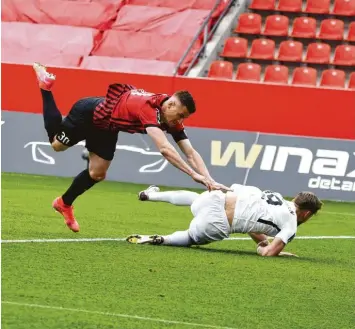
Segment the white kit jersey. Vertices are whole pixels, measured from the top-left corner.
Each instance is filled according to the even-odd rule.
[[[270,191],[266,191],[259,193],[243,193],[243,188],[237,195],[238,197],[232,225],[232,233],[262,233],[272,237],[278,237],[286,244],[294,238],[297,231],[297,218],[295,205],[291,202],[284,200],[281,194]]]

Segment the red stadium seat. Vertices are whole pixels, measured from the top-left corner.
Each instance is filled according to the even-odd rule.
[[[325,64],[329,63],[330,60],[331,48],[329,44],[321,43],[312,43],[308,45],[308,47],[306,57],[306,62],[314,63]]]
[[[248,7],[251,9],[268,10],[274,10],[275,8],[275,6],[276,0],[253,0],[250,6]]]
[[[350,23],[349,28],[347,40],[350,41],[355,41],[355,22],[351,22],[353,23]]]
[[[130,73],[135,73],[148,74],[159,75],[172,76],[177,63],[172,62],[152,60],[141,59],[123,58],[117,58],[101,56],[86,56],[83,60],[80,67],[84,69],[104,71],[108,71]]]
[[[320,86],[327,87],[331,87],[344,88],[345,86],[345,72],[340,70],[330,69],[323,71],[321,79]]]
[[[316,86],[317,84],[317,73],[316,69],[308,67],[296,67],[293,73],[292,84],[295,85],[305,85]]]
[[[136,58],[158,60],[176,62],[180,59],[189,45],[192,38],[179,35],[169,36],[146,32],[122,31],[109,30],[104,33],[102,40],[97,44],[92,52],[92,55],[99,56]],[[201,43],[197,42],[194,46],[187,59],[185,65],[189,63],[200,47]]]
[[[253,13],[245,13],[240,15],[236,29],[233,31],[236,33],[259,34],[261,33],[262,20],[261,15]]]
[[[94,45],[94,40],[98,32],[92,28],[65,26],[44,24],[44,25],[19,22],[2,22],[2,49],[3,55],[9,52],[13,53],[17,52],[19,56],[23,55],[25,59],[25,53],[38,54],[38,58],[61,56],[77,57],[89,55]],[[45,60],[44,62],[48,64]]]
[[[259,59],[272,59],[274,58],[275,46],[275,41],[270,39],[254,39],[252,43],[250,55],[250,58]]]
[[[267,66],[265,71],[264,82],[282,84],[288,84],[289,72],[289,71],[288,67],[281,65],[271,65]]]
[[[302,0],[279,0],[279,2],[278,6],[276,10],[288,12],[301,12],[302,10]]]
[[[251,63],[240,63],[237,69],[236,76],[236,80],[251,81],[260,81],[261,77],[261,67],[259,64]]]
[[[233,75],[233,65],[231,62],[225,61],[213,61],[209,69],[208,76],[210,78],[232,79]]]
[[[297,41],[288,40],[286,41],[281,42],[279,51],[278,60],[283,61],[302,61],[303,53],[303,45],[301,42]]]
[[[308,0],[306,6],[305,12],[310,13],[325,14],[329,13],[330,9],[330,0]]]
[[[355,66],[355,46],[351,45],[340,45],[336,47],[333,64],[338,65],[340,65]]]
[[[229,37],[226,41],[224,47],[223,52],[222,50],[221,56],[226,57],[232,57],[236,58],[247,57],[248,43],[248,42],[245,38],[233,37]]]
[[[326,19],[322,21],[318,38],[323,39],[338,40],[342,40],[344,36],[344,23],[342,20],[334,19]]]
[[[2,0],[3,7],[2,16],[2,21],[13,21],[33,23],[89,27],[100,29],[107,29],[117,14],[116,13],[121,6],[123,2],[122,0],[115,3],[85,2],[65,0],[6,0]]]
[[[334,9],[333,8],[333,13],[337,15],[351,16],[355,16],[355,0],[335,0]]]
[[[262,34],[266,35],[281,36],[288,36],[289,19],[287,16],[279,15],[271,15],[266,18],[264,33]]]
[[[181,11],[177,11],[171,8],[138,6],[130,5],[125,5],[118,13],[116,21],[112,24],[112,30],[129,31],[150,32],[162,35],[178,35],[194,37],[196,33],[205,20],[209,13],[209,11],[205,10],[189,9]]]
[[[351,73],[350,77],[349,82],[348,88],[351,89],[355,89],[355,72]]]
[[[291,34],[292,37],[305,38],[315,38],[316,36],[317,23],[316,19],[309,17],[298,17],[294,19],[293,28]]]

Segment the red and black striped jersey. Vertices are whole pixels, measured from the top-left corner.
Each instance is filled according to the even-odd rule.
[[[121,131],[129,133],[146,133],[146,127],[155,126],[172,134],[173,136],[184,131],[184,125],[178,124],[174,127],[169,127],[160,121],[161,109],[162,103],[170,97],[168,94],[158,94],[150,93],[126,84],[114,84],[109,86],[104,102],[98,105],[94,112],[94,124],[102,129],[108,129],[112,131]]]

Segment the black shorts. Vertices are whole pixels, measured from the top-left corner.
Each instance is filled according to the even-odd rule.
[[[56,139],[63,144],[67,146],[72,146],[83,140],[86,140],[86,147],[90,153],[92,152],[104,159],[110,161],[113,159],[116,148],[118,134],[110,131],[97,128],[93,123],[93,114],[97,105],[104,101],[104,97],[91,97],[87,98],[84,98],[75,103],[67,116],[63,119],[60,130],[57,134]]]

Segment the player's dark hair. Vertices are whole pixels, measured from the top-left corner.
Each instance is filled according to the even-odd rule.
[[[296,195],[294,202],[300,210],[307,210],[311,212],[312,214],[316,214],[322,207],[323,203],[320,200],[314,193],[310,192],[301,192]]]
[[[186,106],[187,109],[190,114],[194,113],[196,112],[196,108],[194,100],[191,94],[187,91],[179,91],[174,94],[180,101],[183,106]]]

